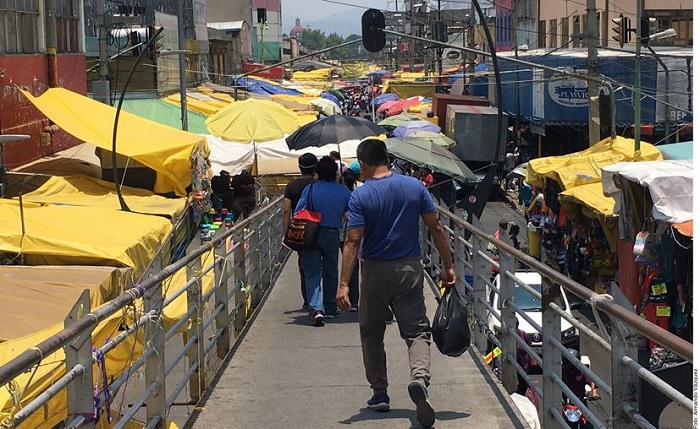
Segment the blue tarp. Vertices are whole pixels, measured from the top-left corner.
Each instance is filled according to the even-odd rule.
[[[267,95],[283,94],[288,95],[304,95],[299,91],[283,87],[279,85],[274,84],[264,81],[249,77],[237,78],[234,76],[235,85],[242,86],[248,91],[256,94]]]
[[[341,107],[340,103],[337,97],[329,92],[323,91],[320,95],[322,98],[327,99],[334,102],[334,103],[340,107]]]
[[[388,101],[394,101],[399,99],[399,95],[392,93],[385,93],[387,94],[382,94],[374,98],[373,103],[374,106],[377,107],[384,103]]]

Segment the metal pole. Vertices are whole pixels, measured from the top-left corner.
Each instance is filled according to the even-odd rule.
[[[646,45],[646,47],[654,57],[659,64],[664,70],[665,77],[664,88],[664,103],[665,101],[664,110],[664,139],[668,138],[670,131],[670,115],[669,92],[669,80],[670,76],[668,68],[661,58],[651,46]]]
[[[105,0],[98,0],[96,5],[97,9],[98,23],[98,34],[99,56],[99,79],[103,81],[108,81],[108,67],[107,65],[108,61],[107,38],[106,19]]]
[[[635,78],[634,107],[634,159],[637,160],[640,154],[641,124],[641,46],[641,37],[642,17],[644,10],[644,0],[637,0],[636,17],[636,28],[635,35],[636,39],[635,48]]]
[[[598,57],[597,46],[599,42],[599,30],[596,5],[596,0],[587,0],[587,27],[586,31],[587,35],[588,59],[588,76],[593,77],[598,77]],[[600,121],[599,86],[594,80],[588,80],[588,87],[589,115],[589,146],[593,146],[600,141]],[[610,127],[615,129],[615,123],[613,120]],[[614,97],[613,93],[610,98]]]
[[[186,131],[188,130],[187,98],[186,63],[185,58],[186,53],[182,52],[178,54],[179,64],[180,96],[182,129]],[[185,51],[184,7],[183,4],[185,0],[179,0],[178,5],[178,50]]]
[[[463,87],[462,94],[467,88],[467,79],[466,58],[466,54],[463,50],[462,55],[462,77]],[[466,23],[462,20],[462,39],[463,47],[466,47],[466,39],[465,41],[466,33]],[[470,89],[469,94],[473,95]]]
[[[470,2],[469,28],[468,41],[468,47],[473,48],[475,44],[475,10],[473,2]],[[470,52],[469,55],[468,69],[470,86],[469,84],[469,94],[473,96],[474,86],[474,71],[476,55]]]

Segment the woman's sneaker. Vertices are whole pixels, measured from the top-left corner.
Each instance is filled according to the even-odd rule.
[[[379,412],[384,412],[389,411],[390,407],[389,403],[390,399],[386,392],[375,394],[367,402],[369,409]]]
[[[428,400],[428,393],[425,384],[422,380],[414,380],[409,383],[408,388],[409,395],[411,399],[416,405],[416,418],[423,428],[431,428],[435,421],[435,412]]]
[[[314,312],[313,317],[313,326],[320,327],[324,326],[325,325],[324,318],[324,314],[322,311],[318,310]]]

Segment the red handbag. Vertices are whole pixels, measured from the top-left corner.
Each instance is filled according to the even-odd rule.
[[[313,185],[311,183],[307,200],[307,208],[301,209],[295,213],[291,219],[284,237],[283,241],[285,245],[293,250],[298,251],[310,250],[316,247],[321,223],[322,216],[320,212],[313,211]]]

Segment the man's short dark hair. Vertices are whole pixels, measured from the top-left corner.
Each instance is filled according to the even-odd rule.
[[[333,159],[328,156],[323,156],[319,161],[316,167],[316,172],[319,180],[323,181],[332,182],[336,180],[337,168],[337,163]]]
[[[377,139],[366,139],[359,144],[357,150],[357,156],[358,160],[370,166],[374,167],[384,165],[388,165],[388,153],[384,141]]]
[[[329,155],[333,160],[337,161],[341,159],[340,154],[338,151],[331,151]]]
[[[298,162],[299,168],[301,173],[307,175],[313,175],[315,171],[318,161],[317,157],[313,154],[308,152],[303,154],[299,157]]]

